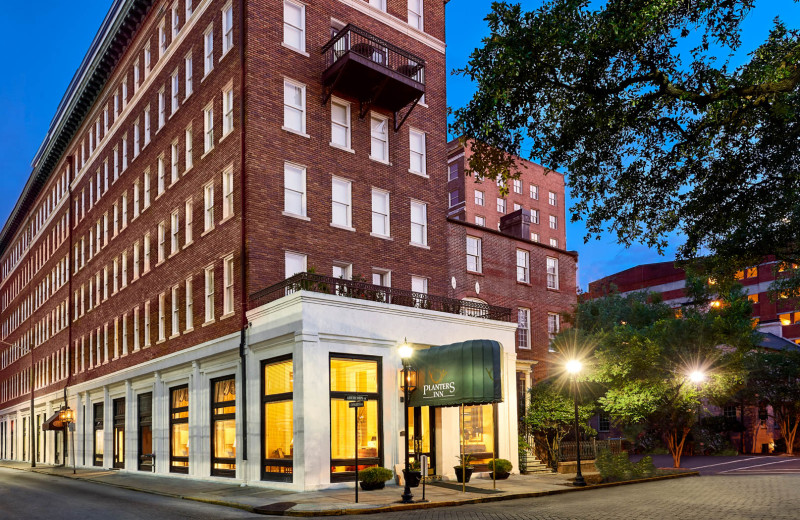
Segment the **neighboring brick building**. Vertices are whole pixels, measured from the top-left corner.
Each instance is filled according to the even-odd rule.
[[[514,180],[507,196],[501,199],[496,182],[478,180],[463,173],[469,152],[455,140],[448,145],[448,187],[449,197],[448,238],[450,254],[451,293],[455,298],[476,300],[513,309],[517,318],[517,396],[523,398],[534,380],[541,380],[554,373],[548,364],[552,362],[551,337],[560,330],[563,314],[571,311],[577,300],[577,253],[563,249],[566,245],[563,175],[556,172],[544,173],[544,168],[528,161],[520,160],[521,175]],[[524,410],[524,401],[519,400],[519,414]],[[550,225],[551,216],[555,225]]]
[[[478,338],[513,344],[515,328],[508,310],[473,304],[474,313],[458,313],[444,296],[451,286],[447,258],[447,181],[444,4],[385,0],[325,0],[313,4],[284,0],[281,9],[252,0],[119,0],[112,7],[66,93],[34,162],[30,178],[0,235],[2,354],[0,370],[0,458],[63,463],[63,427],[54,415],[66,402],[76,412],[77,464],[207,478],[228,477],[298,490],[317,489],[353,476],[352,426],[342,392],[361,392],[369,397],[358,451],[362,464],[391,466],[403,458],[402,416],[397,377],[400,361],[394,347],[405,338],[421,347]],[[501,404],[468,407],[474,453],[516,459],[516,408]],[[449,409],[432,409],[414,433],[428,443],[435,472],[448,475],[458,449],[458,416]],[[504,393],[514,402],[514,352],[506,350]],[[320,283],[306,275],[283,281],[305,271],[330,276]],[[366,278],[369,287],[341,280]]]

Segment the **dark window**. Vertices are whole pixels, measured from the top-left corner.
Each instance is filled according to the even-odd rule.
[[[93,405],[94,435],[94,451],[93,466],[103,466],[104,444],[104,407],[103,403],[97,403]]]
[[[113,468],[124,468],[124,464],[125,450],[124,446],[125,426],[125,399],[122,398],[113,400],[113,433],[114,437],[113,442]]]
[[[517,372],[517,387],[518,409],[518,420],[522,422],[526,414],[526,406],[527,394],[526,377],[525,373],[521,372]]]
[[[188,473],[189,461],[189,426],[188,422],[189,414],[188,401],[189,397],[187,384],[170,389],[170,472],[184,473]]]
[[[723,408],[723,414],[725,418],[732,419],[736,419],[737,417],[737,413],[736,406],[734,405],[728,405]]]
[[[610,432],[610,420],[609,416],[605,415],[600,415],[598,423],[598,432]]]
[[[212,435],[211,440],[212,460],[211,475],[235,477],[236,463],[236,397],[235,380],[233,376],[211,381],[212,395],[211,411],[212,423]]]
[[[138,412],[138,469],[145,471],[153,471],[153,466],[154,462],[153,457],[152,420],[152,393],[144,393],[137,396]]]
[[[291,356],[265,361],[262,365],[262,436],[264,444],[262,467],[262,480],[293,482],[293,364]]]

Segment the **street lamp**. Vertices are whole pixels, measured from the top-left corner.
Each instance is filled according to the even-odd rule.
[[[74,422],[74,413],[72,409],[67,406],[59,412],[59,417],[65,429],[65,435],[68,435],[69,429],[69,424]],[[77,473],[76,472],[75,443],[74,445],[75,439],[73,434],[72,439],[72,445],[73,451],[72,455],[73,465],[73,474]]]
[[[695,370],[689,376],[691,381],[696,384],[699,385],[705,380],[705,373],[699,370]]]
[[[413,496],[411,492],[409,480],[410,469],[408,447],[408,433],[409,429],[408,412],[409,390],[409,379],[410,361],[413,354],[413,348],[405,341],[398,349],[398,353],[402,361],[403,367],[403,381],[404,403],[405,443],[403,447],[405,456],[404,461],[404,491],[401,498],[401,503],[412,503]]]
[[[566,371],[572,375],[574,403],[575,419],[576,452],[577,470],[576,478],[574,480],[574,485],[579,487],[586,486],[586,483],[582,475],[581,468],[581,453],[580,444],[579,421],[578,393],[577,382],[577,376],[581,371],[583,367],[582,363],[579,360],[573,359],[566,363]]]

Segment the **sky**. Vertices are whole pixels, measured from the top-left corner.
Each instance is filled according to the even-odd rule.
[[[30,174],[32,160],[45,135],[59,103],[111,4],[111,0],[81,0],[78,4],[61,0],[38,0],[33,16],[29,4],[22,2],[9,2],[0,13],[0,48],[14,50],[4,54],[5,61],[0,82],[0,164],[4,170],[0,174],[0,222],[4,222],[13,208]],[[617,244],[612,236],[607,234],[584,244],[585,227],[580,223],[569,223],[567,227],[567,248],[579,252],[579,285],[584,291],[590,281],[639,264],[671,260],[679,243],[676,236],[662,257],[654,250],[641,245],[625,248]],[[447,52],[448,72],[465,65],[470,54],[488,33],[484,19],[492,3],[487,0],[450,0],[446,10]],[[795,28],[800,17],[800,3],[790,0],[760,0],[756,9],[749,14],[744,27],[743,48],[745,52],[754,48],[765,39],[774,17],[780,15],[784,21],[792,21]],[[464,105],[474,91],[474,86],[462,77],[448,75],[448,104],[454,108]],[[521,1],[524,9],[535,9],[541,5],[541,0]]]

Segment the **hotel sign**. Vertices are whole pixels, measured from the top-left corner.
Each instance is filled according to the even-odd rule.
[[[471,340],[464,342],[432,347],[427,350],[416,351],[411,361],[413,369],[417,371],[417,386],[409,395],[409,406],[452,406],[486,404],[502,401],[501,370],[501,357],[502,347],[498,342],[491,340]]]

